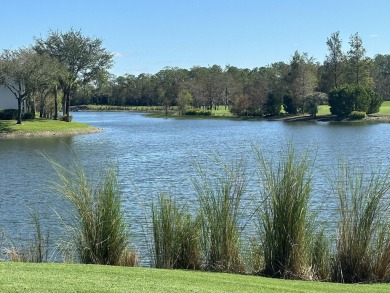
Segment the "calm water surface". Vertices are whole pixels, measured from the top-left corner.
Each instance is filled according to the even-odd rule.
[[[108,164],[118,165],[119,179],[123,193],[126,216],[131,226],[134,245],[142,254],[146,254],[145,239],[150,239],[143,231],[147,230],[145,223],[149,213],[151,200],[157,196],[159,192],[167,192],[191,206],[194,199],[192,179],[196,174],[193,162],[202,162],[203,166],[210,164],[212,156],[217,153],[228,161],[240,158],[245,159],[248,165],[248,174],[255,182],[256,176],[256,165],[253,156],[253,147],[260,147],[267,157],[277,159],[280,155],[280,151],[290,141],[298,151],[309,150],[312,165],[315,173],[314,188],[314,202],[321,203],[325,197],[327,201],[325,217],[330,217],[334,199],[331,195],[327,178],[332,176],[340,158],[363,166],[389,163],[390,137],[390,124],[303,122],[290,123],[273,121],[240,121],[207,119],[203,120],[183,120],[151,118],[135,113],[100,113],[79,112],[73,113],[74,121],[84,122],[104,130],[102,133],[63,138],[58,137],[0,140],[0,226],[4,229],[6,238],[19,239],[27,239],[31,231],[31,210],[37,210],[41,215],[45,229],[49,231],[54,243],[64,232],[54,211],[61,211],[65,204],[51,187],[56,178],[52,168],[43,154],[66,165],[76,156],[86,169],[91,174]],[[247,197],[256,197],[257,186],[253,184]]]

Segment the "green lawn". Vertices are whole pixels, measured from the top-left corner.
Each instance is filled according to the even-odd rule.
[[[384,101],[382,105],[381,106],[380,110],[378,114],[386,115],[390,115],[390,101]]]
[[[193,271],[171,270],[162,270],[146,268],[133,268],[91,265],[48,264],[15,263],[7,262],[0,262],[0,292],[7,292],[125,292],[254,292],[375,292],[389,292],[390,288],[389,284],[352,285],[316,282],[312,281],[299,281],[283,280],[250,276]]]
[[[383,115],[390,115],[390,101],[384,101],[378,113],[374,113],[376,114]],[[318,108],[318,114],[316,115],[329,115],[330,113],[330,109],[328,105],[320,105]]]
[[[68,123],[69,122],[58,121],[46,119],[36,119],[34,120],[22,121],[21,125],[16,124],[16,120],[0,120],[0,132],[19,132],[24,133],[47,132],[70,133],[78,132],[82,132],[93,129],[92,127],[86,124],[74,122]]]
[[[328,115],[332,114],[330,112],[330,107],[327,105],[319,105],[318,107],[318,111],[317,115],[319,116],[324,115]]]

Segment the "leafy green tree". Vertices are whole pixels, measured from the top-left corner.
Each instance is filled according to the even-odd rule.
[[[316,117],[316,116],[318,112],[318,108],[319,102],[316,96],[315,95],[311,95],[307,97],[305,97],[304,108],[304,110],[307,114],[308,112],[310,116]]]
[[[364,87],[360,85],[347,85],[340,86],[340,87],[334,90],[329,93],[329,100],[330,110],[332,114],[341,117],[346,117],[353,111],[364,112],[368,114],[376,112],[380,109],[379,108],[383,101],[381,97],[376,93],[368,87]]]
[[[376,55],[373,61],[372,71],[372,75],[375,87],[375,91],[380,95],[386,100],[390,100],[390,55],[386,54],[386,55],[379,54],[377,55]]]
[[[372,86],[372,80],[370,76],[370,59],[365,56],[367,50],[363,46],[363,42],[361,38],[358,33],[356,33],[350,37],[349,46],[350,44],[350,49],[348,52],[348,61],[350,76],[349,82],[359,85],[368,86]]]
[[[232,105],[231,104],[230,112],[238,116],[248,116],[248,111],[250,103],[248,97],[244,95],[238,95],[234,97]]]
[[[283,96],[283,105],[284,111],[290,114],[292,114],[294,115],[298,113],[298,108],[295,99],[290,95],[287,94]]]
[[[270,116],[280,115],[281,105],[282,107],[282,101],[276,94],[272,93],[268,93],[266,102],[264,106],[264,114]]]
[[[315,88],[317,85],[317,75],[318,65],[314,61],[313,57],[309,57],[307,53],[300,54],[297,50],[294,54],[290,63],[290,71],[287,78],[288,87],[291,94],[292,102],[296,107],[286,107],[286,109],[290,109],[294,111],[287,113],[294,114],[296,108],[297,112],[304,113],[304,97],[305,97],[313,93]]]
[[[190,92],[185,90],[181,90],[178,96],[177,104],[179,112],[181,115],[185,114],[186,111],[189,105],[191,104],[192,100],[192,96]]]
[[[0,57],[0,82],[13,93],[18,103],[17,120],[17,124],[22,124],[22,105],[27,99],[31,97],[34,92],[41,92],[45,89],[50,87],[54,75],[57,71],[57,65],[54,60],[47,55],[38,55],[30,48],[23,48],[15,50],[4,50]]]
[[[332,81],[332,87],[334,88],[338,86],[340,78],[341,73],[341,69],[342,63],[345,57],[343,51],[341,50],[342,46],[342,42],[340,38],[340,32],[336,32],[332,34],[331,34],[330,38],[327,39],[326,44],[328,47],[328,54],[326,57],[325,63],[329,66],[331,70],[330,74]]]
[[[322,76],[323,86],[327,92],[331,90],[335,88],[342,83],[343,77],[345,70],[344,66],[345,62],[345,55],[342,50],[342,41],[340,37],[340,32],[338,31],[331,34],[326,43],[328,48],[328,54],[325,59],[323,69]]]
[[[113,54],[109,53],[102,46],[102,42],[100,39],[87,37],[83,36],[81,31],[72,30],[65,32],[58,32],[50,31],[47,39],[37,38],[34,48],[39,54],[47,54],[56,59],[65,66],[67,70],[67,74],[60,77],[59,83],[64,94],[64,115],[68,116],[70,122],[69,115],[71,95],[75,92],[80,85],[88,83],[96,79],[101,71],[111,67]]]

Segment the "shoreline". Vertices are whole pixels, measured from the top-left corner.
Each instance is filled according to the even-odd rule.
[[[258,119],[253,119],[250,117],[237,117],[215,116],[194,117],[180,116],[167,116],[168,118],[181,119],[179,118],[198,119],[216,118],[223,119],[247,120],[268,121],[295,122],[356,122],[379,123],[390,123],[390,115],[378,115],[372,114],[360,120],[339,119],[332,115],[326,115],[313,117],[313,116],[302,115],[264,118]],[[87,129],[74,129],[70,131],[46,131],[26,132],[20,131],[0,132],[0,140],[5,139],[30,138],[64,137],[97,133],[103,132],[104,130],[97,128],[91,127]],[[137,112],[139,113],[150,114],[145,112]],[[149,116],[153,118],[153,114]]]
[[[385,123],[390,123],[390,115],[379,115],[371,114],[360,120],[350,120],[346,118],[342,119],[332,115],[328,115],[316,116],[316,117],[304,115],[294,116],[280,117],[276,117],[273,119],[268,119],[269,121],[273,121],[296,122],[304,122],[308,121],[321,122],[362,122]]]
[[[41,138],[54,137],[52,136],[59,137],[65,137],[79,135],[98,133],[103,132],[104,130],[96,128],[92,128],[84,129],[79,129],[68,131],[47,131],[25,132],[20,131],[8,132],[0,132],[0,140],[3,139],[7,139],[28,138]]]

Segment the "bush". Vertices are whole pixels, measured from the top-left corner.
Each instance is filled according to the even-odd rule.
[[[283,98],[283,107],[285,111],[286,112],[290,114],[294,115],[298,113],[298,106],[296,105],[296,101],[294,101],[293,97],[290,95],[285,95]]]
[[[365,112],[353,111],[349,114],[348,118],[351,120],[360,120],[365,118],[366,117],[366,113]]]
[[[188,212],[180,210],[177,204],[171,197],[160,194],[157,206],[152,203],[152,219],[154,242],[154,255],[155,265],[157,268],[190,269],[200,269],[201,257],[199,244],[200,232],[200,228],[199,221],[193,219]]]
[[[69,120],[67,115],[62,115],[64,116],[60,116],[59,119],[60,121],[71,122],[73,117],[71,116],[73,115],[69,115]]]
[[[185,115],[197,115],[197,111],[195,110],[189,110],[185,112]]]
[[[267,99],[264,107],[265,113],[265,115],[270,116],[272,116],[279,115],[281,109],[282,103],[281,99],[277,97],[274,93],[270,93],[267,95]]]
[[[369,88],[357,85],[344,85],[339,88],[335,89],[329,93],[329,100],[330,110],[332,114],[341,117],[347,117],[351,112],[355,111],[364,112],[368,114],[379,111],[379,108],[383,101],[383,99],[376,93]]]
[[[313,96],[309,96],[305,97],[304,104],[304,112],[311,114],[309,115],[315,117],[317,115],[318,111],[319,100],[318,99],[316,96],[312,95]]]
[[[207,110],[189,110],[185,112],[185,115],[189,115],[206,116],[211,116],[211,111]]]
[[[30,112],[26,112],[28,113],[24,113],[22,116],[22,119],[25,120],[35,119],[35,113]]]
[[[17,114],[18,110],[14,109],[7,109],[0,111],[0,120],[16,120],[17,116]]]

